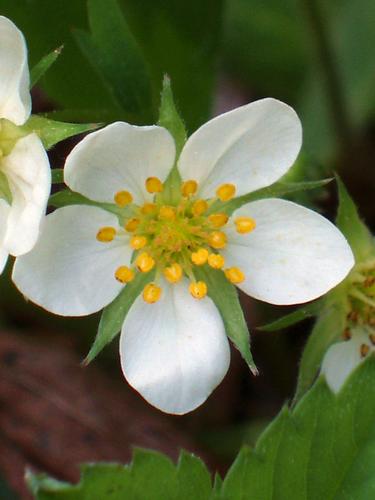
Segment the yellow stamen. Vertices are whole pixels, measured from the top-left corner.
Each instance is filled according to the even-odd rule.
[[[220,269],[224,266],[225,262],[225,261],[224,257],[218,254],[215,254],[213,253],[208,256],[208,265],[215,269]]]
[[[146,203],[142,206],[141,210],[142,214],[146,215],[150,215],[155,213],[157,208],[155,204],[151,203]]]
[[[148,283],[150,284],[146,285],[143,291],[143,298],[146,302],[151,304],[156,302],[160,299],[162,292],[162,288],[157,285],[153,283]]]
[[[194,180],[188,180],[183,183],[181,187],[181,192],[184,197],[188,197],[196,193],[198,187],[198,183]]]
[[[126,231],[130,232],[134,232],[137,228],[140,222],[139,219],[134,218],[129,220],[128,220],[125,225],[125,227]]]
[[[228,221],[229,217],[224,213],[217,213],[213,214],[210,214],[208,218],[211,223],[215,228],[219,228],[225,225]]]
[[[145,273],[150,271],[154,267],[155,263],[154,259],[146,252],[143,252],[137,256],[135,263],[137,267],[140,271]]]
[[[360,349],[360,354],[362,358],[363,358],[369,353],[370,349],[369,345],[365,344],[361,344]]]
[[[159,219],[170,220],[174,220],[176,217],[176,212],[174,207],[169,206],[165,205],[166,206],[161,206],[159,212]]]
[[[112,227],[102,227],[98,232],[96,236],[97,240],[101,242],[111,242],[114,238],[116,234],[116,229]]]
[[[254,230],[256,226],[256,224],[255,220],[250,217],[246,217],[245,216],[241,217],[237,217],[234,222],[235,222],[237,232],[241,234],[245,234],[250,232]]]
[[[163,272],[166,279],[171,283],[176,283],[180,281],[182,277],[183,273],[182,267],[178,263],[174,263],[170,266],[165,268]]]
[[[245,277],[244,273],[237,267],[232,267],[225,270],[225,275],[228,280],[232,283],[234,284],[238,284],[244,281]]]
[[[148,177],[145,183],[146,189],[149,193],[159,193],[163,191],[163,185],[161,181],[156,177]]]
[[[199,216],[203,214],[208,208],[208,204],[205,200],[201,199],[198,199],[200,200],[195,201],[192,207],[192,212],[195,216]]]
[[[191,258],[192,262],[196,265],[202,265],[206,263],[208,258],[209,253],[207,249],[203,248],[201,248],[196,251],[198,252],[194,252],[191,254]]]
[[[216,194],[219,199],[223,202],[228,201],[234,197],[236,192],[236,187],[232,184],[223,184],[216,190]]]
[[[115,203],[120,207],[124,207],[129,204],[133,201],[133,197],[130,192],[126,191],[120,191],[115,194],[114,199]]]
[[[192,296],[197,299],[201,299],[205,297],[207,294],[207,286],[205,282],[203,281],[200,281],[196,282],[191,282],[189,286],[189,290]]]
[[[130,245],[133,249],[138,250],[144,247],[147,243],[147,238],[144,236],[135,235],[131,237],[130,241]]]
[[[126,266],[121,266],[116,270],[115,274],[115,278],[120,282],[123,283],[127,283],[133,280],[134,278],[134,271],[128,267]]]
[[[225,247],[227,242],[227,239],[226,234],[221,231],[215,231],[211,233],[210,233],[208,237],[208,242],[210,246],[216,249],[221,249]]]

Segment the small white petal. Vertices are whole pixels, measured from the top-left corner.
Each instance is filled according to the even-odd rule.
[[[97,241],[96,236],[99,229],[106,226],[118,227],[118,222],[115,216],[99,208],[79,205],[61,208],[46,217],[38,243],[30,253],[16,259],[13,274],[13,280],[20,291],[32,301],[51,312],[66,316],[82,316],[96,312],[111,302],[123,287],[114,277],[116,269],[121,265],[130,265],[131,249],[125,239],[104,243]]]
[[[188,291],[188,282],[185,278],[182,282],[174,285],[164,284],[162,298],[156,304],[146,304],[141,296],[135,301],[123,325],[120,341],[120,350],[122,369],[127,380],[150,404],[165,412],[176,414],[183,414],[193,410],[202,404],[224,377],[229,366],[230,354],[228,342],[221,317],[212,300],[207,297],[201,300],[193,299]]]
[[[181,154],[179,161],[179,169],[183,179],[196,179],[201,185],[200,196],[207,198],[214,196],[218,186],[225,183],[235,184],[238,196],[270,185],[286,173],[297,157],[302,141],[302,128],[298,117],[292,108],[276,99],[268,98],[251,103],[219,116],[208,122],[198,129],[188,140]]]
[[[354,264],[354,258],[351,249],[343,235],[330,221],[313,211],[288,201],[277,199],[265,199],[246,204],[233,214],[234,219],[238,216],[249,216],[256,220],[256,229],[247,234],[238,234],[234,228],[228,229],[228,237],[229,243],[222,253],[225,257],[227,266],[239,266],[245,274],[246,280],[238,286],[247,294],[261,300],[274,304],[282,305],[302,303],[312,300],[324,294],[343,280]]]
[[[3,246],[3,240],[5,233],[6,229],[7,219],[9,215],[9,211],[10,207],[6,201],[0,198],[0,274],[3,271],[7,261],[9,253]]]
[[[7,177],[13,198],[7,223],[7,228],[4,239],[4,244],[11,255],[19,256],[31,250],[37,241],[40,223],[45,213],[51,186],[51,175],[48,157],[38,136],[33,133],[18,140],[10,154],[2,159],[1,164],[2,171]]]
[[[31,98],[29,90],[29,73],[27,59],[27,48],[22,32],[6,17],[0,16],[0,88],[0,118],[8,119],[17,125],[21,125],[25,123],[29,116],[31,111]]]
[[[166,129],[156,126],[147,126],[141,127],[122,122],[116,122],[104,128],[85,137],[72,151],[67,158],[64,171],[65,182],[72,190],[77,191],[92,199],[103,202],[113,202],[114,196],[118,191],[127,190],[131,192],[136,203],[140,204],[150,197],[145,188],[145,182],[148,177],[156,177],[164,182],[173,165],[175,156],[175,145],[172,136]]]

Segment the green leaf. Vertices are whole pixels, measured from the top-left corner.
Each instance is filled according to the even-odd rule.
[[[212,269],[207,266],[196,266],[194,270],[195,277],[199,280],[203,280],[207,284],[208,294],[214,302],[218,309],[223,319],[226,333],[239,351],[254,375],[258,375],[258,371],[252,357],[250,349],[250,335],[248,329],[238,297],[237,290],[226,278],[222,271]]]
[[[312,181],[288,183],[287,182],[279,181],[269,186],[236,198],[225,203],[217,202],[213,203],[207,213],[214,213],[219,210],[230,215],[244,204],[261,199],[268,198],[280,198],[286,195],[297,192],[321,187],[332,181],[332,178],[316,181]]]
[[[285,407],[262,435],[253,451],[248,447],[242,450],[225,478],[220,498],[227,500],[251,499],[258,500],[275,499],[302,500],[343,499],[368,500],[374,497],[375,487],[375,386],[375,360],[371,357],[351,376],[337,397],[330,390],[323,379],[319,380],[311,390],[291,412]]]
[[[102,202],[97,202],[90,199],[79,193],[72,191],[69,189],[64,189],[50,196],[48,204],[56,208],[60,208],[65,206],[74,205],[84,205],[95,206],[102,209],[112,213],[118,216],[121,222],[124,218],[128,216],[128,211],[132,209],[129,207],[121,208],[114,204]],[[58,179],[61,178],[61,174],[59,173],[54,176]]]
[[[344,184],[338,176],[337,180],[339,192],[339,205],[336,223],[347,239],[355,256],[357,263],[364,260],[375,250],[373,239],[370,232],[359,216],[357,208],[349,194]]]
[[[45,56],[31,69],[30,74],[30,88],[33,88],[39,80],[48,70],[57,59],[63,50],[63,46],[62,45]]]
[[[57,143],[62,141],[70,137],[95,130],[101,125],[97,124],[81,124],[67,123],[51,120],[42,116],[36,115],[32,115],[25,125],[19,128],[26,133],[34,132],[39,136],[43,143],[44,147],[48,150]]]
[[[100,352],[107,344],[111,342],[120,331],[127,314],[136,299],[141,293],[146,284],[152,281],[156,271],[153,270],[148,273],[137,273],[133,281],[129,282],[120,293],[109,305],[104,308],[99,325],[97,334],[93,344],[89,352],[84,361],[84,364],[89,364]]]
[[[322,301],[318,300],[313,302],[306,305],[301,306],[295,311],[279,318],[278,319],[258,328],[259,330],[267,332],[272,332],[287,328],[308,318],[316,316],[320,311],[322,307]]]
[[[63,169],[55,168],[51,170],[52,182],[54,184],[60,184],[64,182],[64,171]]]
[[[12,194],[7,177],[1,170],[0,173],[0,199],[4,199],[10,205],[11,205],[13,198]]]
[[[135,449],[132,463],[128,467],[117,464],[90,464],[82,466],[81,479],[77,485],[69,485],[52,480],[45,476],[28,474],[27,481],[37,500],[140,500],[144,499],[155,500],[209,500],[211,491],[211,480],[209,472],[199,458],[182,451],[177,467],[172,463],[170,459],[157,452]]]

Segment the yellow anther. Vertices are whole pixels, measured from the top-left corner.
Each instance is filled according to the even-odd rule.
[[[244,273],[237,267],[232,267],[225,270],[225,275],[228,280],[232,283],[234,284],[238,284],[244,281],[245,277]]]
[[[208,263],[212,268],[216,269],[220,269],[224,266],[225,262],[225,261],[224,257],[218,254],[215,254],[213,253],[208,256]]]
[[[131,219],[130,219],[126,222],[125,227],[126,231],[130,232],[134,232],[137,228],[140,222],[139,219],[133,218]]]
[[[202,265],[206,263],[208,258],[209,253],[207,249],[203,248],[201,248],[196,251],[198,252],[194,252],[191,254],[191,258],[192,262],[196,265]]]
[[[120,207],[124,207],[129,204],[133,201],[133,197],[130,192],[126,191],[120,191],[115,194],[114,199],[115,203]]]
[[[203,214],[208,208],[208,204],[205,200],[201,199],[195,201],[192,207],[192,212],[195,216],[199,216]]]
[[[135,263],[137,267],[140,271],[145,273],[150,271],[154,267],[155,263],[154,259],[146,252],[143,252],[137,256]]]
[[[210,222],[215,228],[219,228],[225,225],[228,221],[229,217],[224,213],[217,213],[213,214],[210,214],[208,218]]]
[[[254,230],[256,226],[256,224],[255,220],[250,217],[240,216],[242,217],[237,217],[234,222],[235,222],[237,232],[241,234],[245,234],[250,232]]]
[[[360,354],[362,358],[363,358],[369,353],[370,349],[369,345],[365,344],[361,344],[360,349]]]
[[[144,247],[147,243],[147,238],[144,236],[135,235],[130,238],[130,245],[133,249],[138,250]]]
[[[216,249],[220,249],[225,247],[227,242],[227,238],[225,233],[221,231],[214,231],[208,235],[208,242],[211,247]]]
[[[200,281],[196,282],[191,282],[189,286],[189,290],[192,296],[197,299],[201,299],[205,297],[207,294],[207,286],[205,282],[203,281]]]
[[[114,238],[116,235],[116,229],[112,227],[102,227],[98,232],[96,236],[97,240],[101,242],[111,242]]]
[[[145,203],[141,208],[141,213],[145,215],[150,215],[156,213],[157,208],[155,204],[151,203]]]
[[[127,283],[133,280],[134,278],[134,271],[128,267],[126,266],[121,266],[116,270],[115,274],[115,278],[120,282],[123,283]]]
[[[188,180],[183,183],[181,187],[181,192],[184,197],[188,197],[196,193],[198,187],[198,183],[194,180]]]
[[[234,197],[236,192],[236,187],[232,184],[223,184],[216,190],[216,194],[219,199],[223,202],[228,201]]]
[[[145,287],[143,291],[143,298],[146,302],[151,304],[156,302],[160,299],[162,292],[162,288],[157,285],[153,283],[148,283]]]
[[[165,205],[166,206],[161,206],[159,212],[159,216],[158,214],[159,219],[168,220],[174,220],[176,216],[176,212],[174,207],[169,206]]]
[[[148,177],[145,183],[146,189],[149,193],[159,193],[163,191],[163,185],[161,181],[156,177]]]
[[[171,283],[176,283],[180,281],[182,277],[183,273],[183,271],[181,265],[177,263],[174,263],[170,266],[165,268],[163,272],[164,275],[167,280]]]

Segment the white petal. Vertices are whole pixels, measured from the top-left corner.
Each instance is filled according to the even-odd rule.
[[[66,316],[83,316],[100,310],[117,296],[122,287],[113,276],[118,266],[130,264],[131,250],[125,240],[115,240],[110,243],[97,242],[96,235],[100,227],[109,226],[118,227],[117,217],[103,210],[95,207],[78,205],[64,207],[47,216],[44,223],[39,241],[32,251],[24,256],[17,258],[13,273],[13,280],[18,288],[27,298],[51,312]]]
[[[4,239],[4,244],[11,255],[19,256],[31,250],[37,241],[41,219],[45,214],[47,204],[51,186],[51,173],[48,158],[40,139],[34,133],[18,140],[11,153],[2,160],[1,167],[8,180],[13,199],[9,214],[6,233]]]
[[[162,298],[156,304],[146,304],[141,296],[135,301],[123,325],[120,342],[120,350],[122,369],[127,380],[150,404],[165,412],[176,414],[183,414],[193,410],[203,403],[223,378],[227,371],[230,359],[229,347],[221,317],[213,302],[207,297],[199,301],[191,297],[188,291],[188,283],[185,279],[177,285],[164,285]]]
[[[245,272],[246,280],[238,286],[247,294],[269,303],[282,305],[302,303],[312,300],[322,295],[342,281],[355,263],[353,254],[345,238],[333,224],[317,213],[291,202],[278,199],[264,199],[247,204],[235,212],[233,216],[250,216],[256,220],[256,229],[247,235],[239,234],[232,228],[227,230],[229,243],[222,252],[226,260],[227,266],[239,266]]]
[[[281,102],[271,98],[267,98],[251,103],[219,116],[208,122],[198,129],[188,140],[181,154],[179,161],[179,169],[183,179],[196,179],[201,185],[200,194],[204,199],[213,196],[218,186],[224,183],[231,183],[236,185],[238,196],[269,185],[278,180],[282,175],[286,173],[297,157],[302,141],[302,128],[298,117],[292,108]]]
[[[22,32],[6,17],[0,16],[0,77],[0,118],[5,118],[11,121],[17,125],[22,125],[29,117],[31,110],[31,98],[29,90],[29,73],[27,59],[27,48]]]
[[[364,335],[357,335],[348,341],[336,343],[329,348],[323,360],[321,371],[325,376],[327,383],[333,392],[338,393],[348,377],[353,371],[363,360],[360,353],[361,344],[366,344],[371,348],[368,337]]]
[[[85,137],[72,151],[67,158],[64,171],[65,182],[72,190],[77,191],[94,200],[105,202],[113,202],[114,195],[119,191],[126,190],[131,192],[136,203],[143,203],[149,196],[145,188],[145,180],[149,177],[157,177],[164,182],[173,165],[175,156],[175,145],[172,136],[166,129],[156,126],[139,127],[123,122],[116,122],[104,128]]]
[[[4,270],[9,254],[3,245],[3,240],[5,233],[6,229],[7,219],[9,215],[9,211],[10,207],[6,201],[0,198],[0,274]]]

